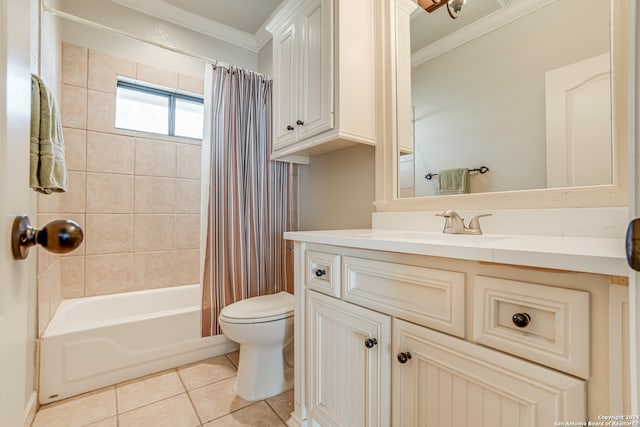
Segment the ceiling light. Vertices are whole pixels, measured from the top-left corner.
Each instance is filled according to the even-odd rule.
[[[462,8],[467,0],[418,0],[418,4],[428,12],[430,13],[434,11],[440,7],[446,4],[448,12],[451,18],[455,19],[459,17]]]

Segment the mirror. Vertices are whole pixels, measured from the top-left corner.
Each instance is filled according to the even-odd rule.
[[[610,2],[599,0],[468,0],[457,20],[453,21],[442,7],[431,14],[413,4],[410,23],[411,69],[410,108],[398,107],[397,197],[432,196],[441,194],[503,192],[540,189],[610,185],[614,183],[611,92],[611,31]],[[451,170],[478,169],[488,167],[486,174],[475,170],[463,177],[469,185],[460,185]],[[398,69],[398,98],[400,103],[403,70]],[[398,35],[398,56],[402,49],[402,37]],[[398,68],[403,62],[398,58]]]

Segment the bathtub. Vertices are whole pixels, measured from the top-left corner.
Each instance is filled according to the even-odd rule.
[[[39,401],[44,404],[148,374],[219,355],[236,350],[239,346],[222,335],[204,338],[200,336],[200,285],[192,285],[101,296],[64,300],[60,305],[40,340],[40,380]]]

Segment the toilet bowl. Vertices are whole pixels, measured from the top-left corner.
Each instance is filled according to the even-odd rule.
[[[236,383],[236,394],[248,401],[261,400],[291,389],[293,385],[293,330],[294,296],[286,292],[249,298],[226,306],[219,315],[219,324],[226,337],[240,344],[240,355]]]

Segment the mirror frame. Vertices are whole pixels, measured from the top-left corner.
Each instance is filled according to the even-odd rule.
[[[455,195],[398,198],[398,163],[399,157],[397,123],[398,104],[397,75],[397,31],[399,27],[397,9],[405,0],[389,0],[388,9],[389,20],[388,25],[389,31],[386,43],[387,68],[384,92],[389,102],[384,105],[385,122],[384,137],[376,147],[376,200],[374,204],[376,211],[430,211],[450,209],[526,209],[549,208],[612,207],[627,207],[629,198],[627,181],[628,177],[628,78],[629,68],[627,51],[629,44],[627,19],[631,0],[611,0],[611,43],[612,103],[613,183],[606,185],[479,193]]]

